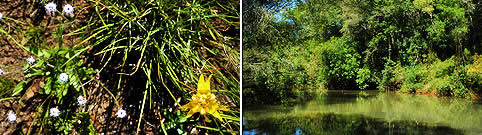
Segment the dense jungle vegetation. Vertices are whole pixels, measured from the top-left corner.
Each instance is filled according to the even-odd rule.
[[[337,1],[325,0],[264,0],[260,1],[246,0],[243,4],[243,95],[245,104],[261,103],[266,104],[285,104],[300,98],[305,98],[326,89],[354,89],[358,90],[375,89],[382,91],[394,91],[411,93],[426,92],[432,92],[439,96],[451,96],[465,98],[480,99],[482,83],[482,62],[481,47],[482,31],[481,1],[475,0],[341,0]]]

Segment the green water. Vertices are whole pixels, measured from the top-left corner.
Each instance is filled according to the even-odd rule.
[[[243,107],[243,133],[248,135],[251,134],[482,134],[482,106],[481,102],[455,98],[440,98],[399,94],[393,94],[379,93],[376,91],[369,91],[364,94],[359,94],[359,91],[336,90],[338,91],[329,91],[327,95],[320,97],[309,102],[288,107],[284,106],[257,106]]]

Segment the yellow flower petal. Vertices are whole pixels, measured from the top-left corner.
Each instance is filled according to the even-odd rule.
[[[185,118],[186,118],[186,119],[190,117],[194,114],[197,113],[192,110],[190,111],[189,111]]]
[[[180,107],[180,109],[185,110],[191,108],[191,102],[187,104]]]
[[[210,92],[210,80],[212,76],[211,74],[206,81],[205,79],[204,81],[204,77],[202,74],[199,79],[198,84],[197,92],[201,94],[209,94]]]
[[[201,112],[203,110],[203,106],[202,108],[201,104],[196,104],[194,105],[190,108],[190,109],[195,112]]]
[[[207,114],[206,113],[206,109],[205,108],[201,108],[200,113],[203,115]]]
[[[220,121],[224,121],[223,120],[218,111],[216,111],[213,113],[212,114],[216,119],[217,117]]]
[[[211,102],[207,104],[206,107],[208,113],[212,114],[217,111],[219,105],[215,102]]]

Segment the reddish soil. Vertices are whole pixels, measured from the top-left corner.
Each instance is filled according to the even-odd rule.
[[[396,93],[411,94],[413,94],[421,96],[439,97],[439,95],[438,95],[436,90],[418,90],[413,92],[405,91],[396,91]]]

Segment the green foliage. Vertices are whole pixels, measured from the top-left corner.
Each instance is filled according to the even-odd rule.
[[[311,91],[299,86],[306,84],[318,84],[317,76],[320,70],[317,64],[312,65],[307,63],[318,63],[318,60],[313,60],[310,54],[306,51],[307,49],[303,47],[283,48],[276,50],[272,50],[268,47],[266,48],[248,49],[244,51],[243,57],[248,56],[253,58],[243,61],[243,78],[250,78],[249,81],[245,81],[243,87],[245,88],[243,91],[243,97],[245,97],[247,103],[260,103],[279,104],[277,103],[289,104],[294,102],[301,97],[305,97],[306,100],[319,92],[315,91]],[[313,66],[317,68],[307,73],[305,69],[313,69]],[[265,50],[264,53],[259,53],[258,50]],[[319,88],[323,86],[315,86]],[[258,98],[260,97],[266,97],[264,98]],[[303,98],[299,100],[304,100]]]
[[[356,43],[346,38],[332,38],[332,39],[319,45],[315,50],[314,53],[319,53],[323,61],[322,66],[326,66],[325,71],[322,72],[328,73],[324,76],[327,76],[328,84],[335,84],[343,86],[349,86],[355,82],[356,82],[357,76],[359,77],[360,87],[368,87],[360,85],[365,85],[365,81],[368,81],[369,75],[369,71],[364,70],[360,71],[361,67],[360,61],[361,57],[359,53],[357,52]],[[338,87],[335,85],[328,85],[331,87]]]
[[[381,71],[381,77],[377,78],[378,87],[377,88],[381,91],[388,91],[398,89],[398,81],[399,83],[401,79],[400,76],[401,71],[399,70],[403,68],[401,68],[399,62],[398,64],[393,61],[389,60],[387,60],[387,61],[384,65],[385,68]]]
[[[334,89],[368,89],[373,88],[377,85],[379,90],[388,91],[398,90],[413,92],[419,90],[435,90],[441,95],[447,95],[461,97],[470,97],[475,93],[480,93],[480,78],[478,72],[474,72],[477,61],[469,55],[479,52],[478,25],[476,20],[481,18],[476,14],[481,5],[474,1],[440,0],[357,1],[353,0],[333,1],[319,0],[317,1],[299,1],[291,6],[276,6],[267,9],[275,3],[289,3],[293,1],[249,1],[252,5],[243,5],[244,9],[243,13],[247,13],[251,17],[243,21],[243,33],[247,33],[243,41],[246,52],[243,57],[245,64],[243,66],[244,80],[268,93],[276,95],[292,95],[290,87],[303,85]],[[283,99],[290,96],[279,96]]]
[[[457,60],[456,56],[451,58],[444,61],[436,60],[432,64],[426,65],[419,65],[403,67],[398,77],[397,76],[394,78],[400,78],[402,84],[400,90],[403,91],[412,91],[410,92],[421,90],[436,90],[439,95],[449,96],[453,96],[465,98],[471,98],[473,91],[469,89],[471,85],[467,85],[468,81],[467,71],[461,66],[457,66]]]
[[[426,79],[434,79],[440,77],[450,76],[453,75],[456,67],[456,62],[455,57],[453,57],[444,61],[436,60],[433,64],[429,65],[430,70],[429,71],[429,78]]]
[[[286,7],[290,7],[295,4],[297,0],[261,0],[263,1],[255,0],[245,0],[242,2],[243,12],[242,10],[243,18],[243,47],[249,48],[257,46],[269,46],[274,45],[280,42],[285,43],[291,42],[297,39],[296,38],[297,34],[293,32],[300,28],[296,27],[293,23],[287,22],[276,22],[276,13],[279,12],[284,11]]]
[[[74,129],[78,132],[82,134],[91,135],[92,135],[96,134],[94,126],[92,122],[91,117],[88,112],[78,112],[80,113],[76,113],[72,120],[69,122],[73,123]]]
[[[4,97],[2,96],[9,94],[9,92],[13,90],[15,87],[15,83],[14,81],[3,76],[0,76],[0,89],[3,91],[0,91],[0,97]]]
[[[83,135],[91,135],[96,134],[95,131],[94,127],[91,120],[91,117],[88,112],[73,112],[72,110],[68,109],[67,110],[63,110],[59,117],[51,117],[45,116],[44,120],[49,127],[53,127],[49,132],[57,134],[69,134],[74,130],[78,133],[82,134]],[[44,115],[48,115],[49,110],[45,110]],[[38,111],[41,112],[43,111]]]
[[[456,56],[451,58],[444,61],[438,60],[432,64],[428,66],[429,68],[429,72],[426,80],[428,87],[425,89],[435,90],[442,95],[451,95],[466,98],[470,98],[472,93],[467,87],[464,83],[466,78],[466,70],[462,67],[457,65],[457,60]]]
[[[370,80],[371,82],[370,78],[371,72],[369,68],[365,67],[360,69],[359,69],[357,73],[357,77],[356,82],[360,89],[365,89],[369,86],[368,83]]]
[[[433,89],[437,90],[438,93],[444,95],[450,95],[450,91],[452,90],[450,86],[451,82],[452,82],[451,77],[445,76],[447,77],[437,78],[436,78],[432,80],[428,83],[431,89]]]
[[[480,93],[482,90],[482,55],[477,55],[477,54],[473,56],[473,63],[471,64],[466,65],[464,68],[466,72],[466,73],[463,80],[464,81],[466,86],[470,89],[477,93]]]
[[[38,120],[37,125],[32,124],[31,126],[39,126],[41,132],[45,128],[49,133],[60,134],[69,134],[74,129],[82,133],[94,133],[94,128],[90,121],[90,115],[86,112],[81,112],[82,116],[78,116],[76,112],[72,111],[72,106],[76,106],[72,97],[76,97],[85,93],[84,85],[93,78],[93,74],[98,73],[91,68],[86,67],[83,60],[85,57],[84,52],[92,46],[64,46],[65,28],[73,28],[79,34],[85,33],[85,27],[80,28],[76,28],[73,21],[66,19],[65,16],[58,16],[57,18],[49,17],[47,24],[51,24],[55,31],[50,34],[45,34],[46,32],[43,27],[49,27],[48,25],[44,26],[35,26],[34,24],[24,23],[24,29],[19,29],[25,38],[23,44],[17,43],[17,45],[29,53],[35,62],[30,63],[26,61],[23,69],[24,79],[17,84],[13,91],[9,91],[12,99],[22,97],[18,102],[32,102],[23,100],[27,90],[33,90],[33,87],[39,87],[38,93],[34,93],[46,97],[38,107],[32,107],[38,109],[38,112],[30,112],[35,114],[33,118]],[[61,117],[49,117],[49,113],[48,109],[51,105],[62,109]],[[60,73],[66,73],[68,77],[68,81],[62,83],[59,79]],[[84,126],[76,125],[81,118],[86,122],[82,125],[88,124],[89,126]],[[47,42],[47,39],[54,39],[54,41]],[[52,23],[60,22],[60,24],[54,24]],[[15,41],[15,37],[10,38]],[[81,39],[83,36],[79,36]]]
[[[44,94],[51,95],[58,98],[61,104],[62,102],[62,97],[66,95],[69,91],[69,89],[76,90],[71,92],[77,93],[83,89],[83,83],[89,79],[93,78],[92,74],[97,73],[92,68],[88,68],[83,65],[83,61],[78,57],[81,51],[88,48],[78,48],[60,47],[56,47],[52,49],[45,49],[33,47],[27,47],[27,51],[31,52],[36,57],[36,61],[32,66],[28,63],[25,64],[24,68],[26,80],[20,83],[25,84],[29,83],[32,79],[40,79],[44,81],[43,90],[39,93]],[[67,82],[63,82],[59,81],[59,75],[62,73],[66,73],[69,77]],[[20,86],[19,90],[23,90],[24,85],[17,85]],[[13,93],[18,93],[21,91],[16,91]]]
[[[116,75],[116,90],[123,90],[121,83],[126,81],[136,83],[140,81],[145,84],[135,90],[140,94],[136,95],[142,102],[141,112],[138,118],[137,128],[140,128],[143,121],[145,107],[149,107],[154,101],[152,97],[161,97],[172,103],[179,102],[177,99],[181,96],[182,104],[190,98],[190,90],[181,84],[196,84],[199,76],[205,72],[213,75],[217,90],[224,90],[228,98],[235,103],[239,103],[239,83],[236,63],[240,63],[239,57],[239,49],[237,45],[239,38],[222,33],[216,23],[227,24],[223,27],[239,27],[235,21],[240,19],[236,6],[232,3],[239,3],[235,1],[145,1],[127,1],[105,0],[101,2],[96,0],[91,0],[97,8],[98,14],[94,17],[101,21],[93,22],[101,27],[97,28],[99,34],[95,39],[100,51],[96,53],[105,57],[105,61],[102,61],[100,71],[117,72],[122,74]],[[218,129],[227,128],[217,124],[212,123],[208,125]],[[224,123],[230,126],[240,124],[230,121]],[[176,119],[178,115],[170,115],[169,119]],[[120,69],[104,69],[104,67],[116,67]],[[232,113],[225,115],[233,117],[238,117]],[[132,75],[142,79],[132,79]]]
[[[424,85],[424,79],[426,78],[427,70],[424,66],[419,65],[415,65],[415,66],[406,66],[402,72],[402,86],[400,90],[403,91],[414,91],[423,89]]]
[[[171,112],[167,109],[162,109],[163,115],[164,116],[170,118],[174,118],[172,119],[167,120],[169,121],[164,122],[164,126],[167,131],[172,134],[182,134],[186,132],[183,129],[183,128],[185,124],[182,124],[186,121],[185,116],[186,115],[181,115],[181,114],[180,110],[179,110],[175,112]]]
[[[293,9],[287,12],[285,16],[289,18],[293,18],[294,22],[301,26],[300,33],[304,33],[301,35],[299,35],[299,40],[310,39],[315,39],[319,41],[324,41],[329,40],[331,36],[340,35],[339,29],[341,28],[341,15],[342,9],[337,5],[337,1],[314,0],[316,1],[308,1],[301,3]]]

